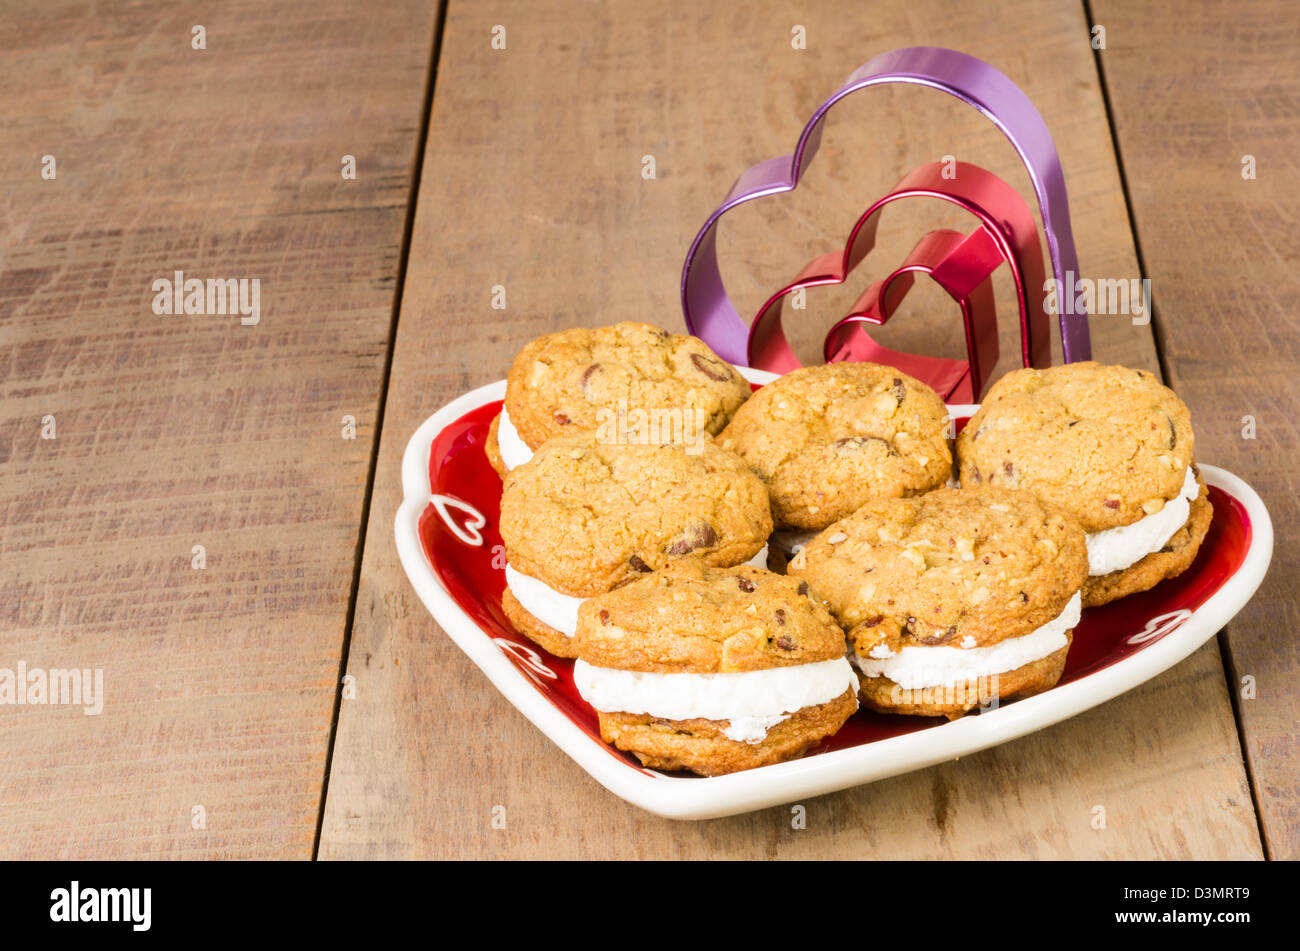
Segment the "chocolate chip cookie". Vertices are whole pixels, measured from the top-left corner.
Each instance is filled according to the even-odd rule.
[[[579,609],[574,676],[580,694],[598,710],[602,739],[636,755],[647,767],[715,775],[792,759],[834,731],[857,709],[857,680],[845,657],[845,634],[805,583],[749,565],[721,569],[689,556],[613,591],[589,599]]]
[[[840,363],[794,370],[762,388],[739,409],[719,439],[719,444],[740,454],[769,487],[774,519],[779,528],[821,529],[874,498],[914,496],[945,484],[953,471],[948,440],[949,416],[941,397],[926,385],[894,368],[868,363]]]
[[[1194,467],[1194,439],[1189,412],[1183,402],[1148,371],[1085,362],[1044,369],[1021,369],[1005,375],[991,390],[956,442],[962,486],[989,484],[1023,489],[1075,516],[1088,534],[1090,578],[1084,592],[1084,604],[1095,605],[1149,587],[1188,568],[1208,528],[1211,508]]]
[[[1085,533],[1074,519],[1026,492],[986,485],[970,489],[939,489],[920,497],[875,500],[824,530],[789,562],[789,575],[807,583],[847,631],[866,706],[885,712],[956,717],[975,707],[1039,691],[1054,685],[1062,672],[1088,569]]]
[[[531,461],[511,471],[505,480],[501,504],[500,527],[507,561],[504,609],[519,630],[559,656],[572,656],[571,641],[581,600],[623,585],[686,555],[696,556],[712,566],[730,566],[765,557],[765,544],[772,527],[766,489],[740,458],[707,440],[696,446],[605,443],[594,430],[555,437],[541,447]]]
[[[500,474],[525,460],[547,440],[563,433],[605,426],[610,437],[635,442],[691,442],[701,435],[717,435],[752,392],[747,381],[697,337],[673,334],[646,323],[625,322],[600,328],[575,328],[539,337],[520,350],[509,371],[503,413],[492,423],[487,450],[489,460]]]

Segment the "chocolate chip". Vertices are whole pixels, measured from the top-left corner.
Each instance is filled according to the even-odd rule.
[[[892,392],[899,405],[904,401],[906,395],[906,391],[901,378],[895,377],[892,382]]]
[[[793,639],[787,635],[782,635],[776,639],[776,643],[777,647],[783,650],[791,650],[795,649],[795,643]]]
[[[784,609],[778,609],[775,613],[775,618],[778,625],[783,626],[786,624],[786,615]]]
[[[569,417],[563,413],[559,412],[555,413],[553,418],[557,424],[566,426],[571,424],[571,421]]]
[[[804,596],[808,595],[810,589],[808,583],[805,581],[801,581],[798,586],[797,593]]]
[[[710,360],[697,353],[691,355],[692,362],[701,373],[712,380],[722,382],[730,380],[730,374],[723,365],[716,361]]]
[[[599,618],[602,625],[609,625],[610,621],[610,616],[608,610],[601,610],[599,613]]]
[[[747,593],[751,593],[756,590],[756,586],[752,580],[740,576],[737,580],[738,584],[740,590]]]
[[[1117,509],[1121,506],[1119,500],[1111,499],[1106,499],[1103,504],[1110,509]]]
[[[1027,603],[1029,601],[1029,597],[1026,592],[1021,591],[1020,593],[1021,599],[1023,603]]]
[[[1004,463],[1003,468],[1004,474],[1009,478],[1016,478],[1016,471],[1014,465],[1009,461]]]
[[[692,528],[687,536],[675,542],[666,552],[672,555],[683,555],[695,550],[712,546],[717,543],[717,534],[714,528],[707,523],[701,523]]]
[[[987,555],[982,558],[982,563],[986,565],[990,563],[990,559]]]
[[[580,386],[585,394],[587,391],[591,376],[596,372],[603,369],[601,364],[597,363],[588,367],[583,373],[580,380]]]
[[[883,621],[883,615],[877,615],[863,621],[863,627],[875,627]]]
[[[1067,428],[1072,428],[1078,424],[1081,420],[1073,420],[1067,424]]]
[[[941,634],[917,638],[918,643],[927,646],[935,646],[944,644],[951,640],[955,635],[958,628],[954,625],[948,628]]]
[[[633,554],[629,559],[629,563],[630,567],[639,572],[649,572],[653,570],[637,555]]]
[[[1177,440],[1177,434],[1174,422],[1171,417],[1166,416],[1170,431],[1170,437],[1169,448],[1171,449],[1175,448]]]

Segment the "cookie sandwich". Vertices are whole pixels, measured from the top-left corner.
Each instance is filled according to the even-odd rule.
[[[625,322],[600,328],[574,328],[536,338],[518,353],[509,371],[503,410],[490,426],[486,448],[489,461],[501,475],[524,462],[549,438],[574,431],[604,427],[622,441],[649,443],[689,442],[719,433],[752,391],[747,381],[697,337],[673,334],[645,323]]]
[[[1050,689],[1061,676],[1081,608],[1081,589],[1089,572],[1085,536],[1077,521],[1024,492],[987,485],[971,489],[942,488],[920,497],[876,500],[825,529],[792,559],[788,574],[807,583],[847,632],[852,661],[859,673],[863,705],[881,712],[954,718],[976,708]]]
[[[949,415],[942,399],[928,386],[894,368],[870,363],[839,363],[794,370],[760,389],[737,412],[719,438],[719,444],[739,454],[757,472],[769,489],[774,520],[780,533],[772,542],[791,553],[817,532],[873,499],[910,497],[944,485],[952,476],[952,458],[948,441]]]
[[[1179,397],[1147,371],[1083,362],[1040,370],[1022,368],[997,381],[956,442],[962,486],[988,484],[1025,489],[1074,516],[1086,530],[1090,573],[1082,595],[1085,606],[1099,605],[1148,588],[1189,568],[1208,530],[1213,510],[1194,463],[1194,441],[1189,412]]]
[[[856,676],[844,655],[844,634],[826,609],[811,596],[807,584],[751,565],[716,568],[697,558],[687,558],[585,603],[579,608],[574,679],[581,696],[598,711],[601,737],[656,770],[686,770],[712,776],[793,759],[838,730],[858,708]]]
[[[507,473],[504,483],[499,524],[507,561],[503,611],[519,631],[558,657],[575,657],[572,641],[582,600],[620,587],[689,554],[719,568],[766,559],[766,542],[772,527],[766,488],[740,458],[717,447],[710,438],[697,446],[608,443],[594,430],[550,438],[528,462]]]

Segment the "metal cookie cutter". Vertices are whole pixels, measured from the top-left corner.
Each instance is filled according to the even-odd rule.
[[[1021,156],[1036,192],[1057,286],[1067,288],[1066,273],[1078,273],[1061,165],[1045,123],[1021,90],[997,69],[965,53],[933,47],[913,47],[882,54],[855,71],[845,84],[819,107],[804,128],[793,154],[763,161],[742,174],[696,236],[685,258],[682,277],[682,304],[687,328],[732,363],[747,365],[750,359],[750,331],[729,300],[719,272],[716,250],[716,225],[729,209],[750,200],[795,189],[805,163],[810,162],[819,146],[823,117],[836,102],[859,89],[883,83],[913,83],[939,89],[975,107],[999,127]],[[1045,332],[1023,335],[1040,327],[1034,312],[1045,316],[1040,305],[1028,306],[1028,296],[1036,291],[1030,280],[1042,273],[1040,255],[1028,253],[1027,232],[1016,222],[1008,259],[1020,276],[1017,286],[1022,311],[1022,355],[1027,365],[1043,366],[1050,362],[1050,343]],[[945,254],[942,235],[927,247],[918,247],[903,270],[906,275],[921,270],[943,274],[947,289],[969,285],[973,295],[980,284],[954,272],[963,270]],[[1065,363],[1090,359],[1091,353],[1086,314],[1060,312],[1059,318]],[[828,354],[846,359],[866,351],[860,324],[868,321],[865,314],[855,314],[827,340]],[[961,194],[961,177],[934,189],[905,177],[900,185],[965,205],[972,197]],[[994,230],[982,224],[979,232],[966,237],[974,261],[992,246],[1005,250]],[[967,338],[972,371],[989,369],[979,341]],[[896,272],[887,279],[881,304],[875,315],[888,319],[891,288],[904,279]],[[976,306],[972,328],[979,332],[981,307]],[[925,177],[929,165],[913,173]]]

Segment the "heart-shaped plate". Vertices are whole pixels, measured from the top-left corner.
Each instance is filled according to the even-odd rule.
[[[600,740],[595,712],[579,696],[572,681],[572,661],[555,658],[512,629],[500,606],[504,577],[498,521],[501,482],[483,453],[487,432],[504,399],[505,380],[465,393],[421,424],[407,445],[402,462],[403,502],[394,521],[398,554],[409,581],[435,620],[510,702],[595,779],[616,795],[653,813],[672,818],[701,819],[741,813],[859,785],[974,753],[1064,720],[1135,687],[1180,662],[1220,630],[1253,595],[1268,568],[1274,538],[1268,513],[1252,487],[1226,470],[1199,463],[1214,509],[1212,525],[1192,568],[1152,590],[1083,612],[1061,681],[1047,692],[953,721],[886,715],[860,709],[837,734],[799,760],[711,778],[654,772]],[[740,367],[753,384],[768,383],[775,375]],[[977,406],[950,406],[959,428]]]

